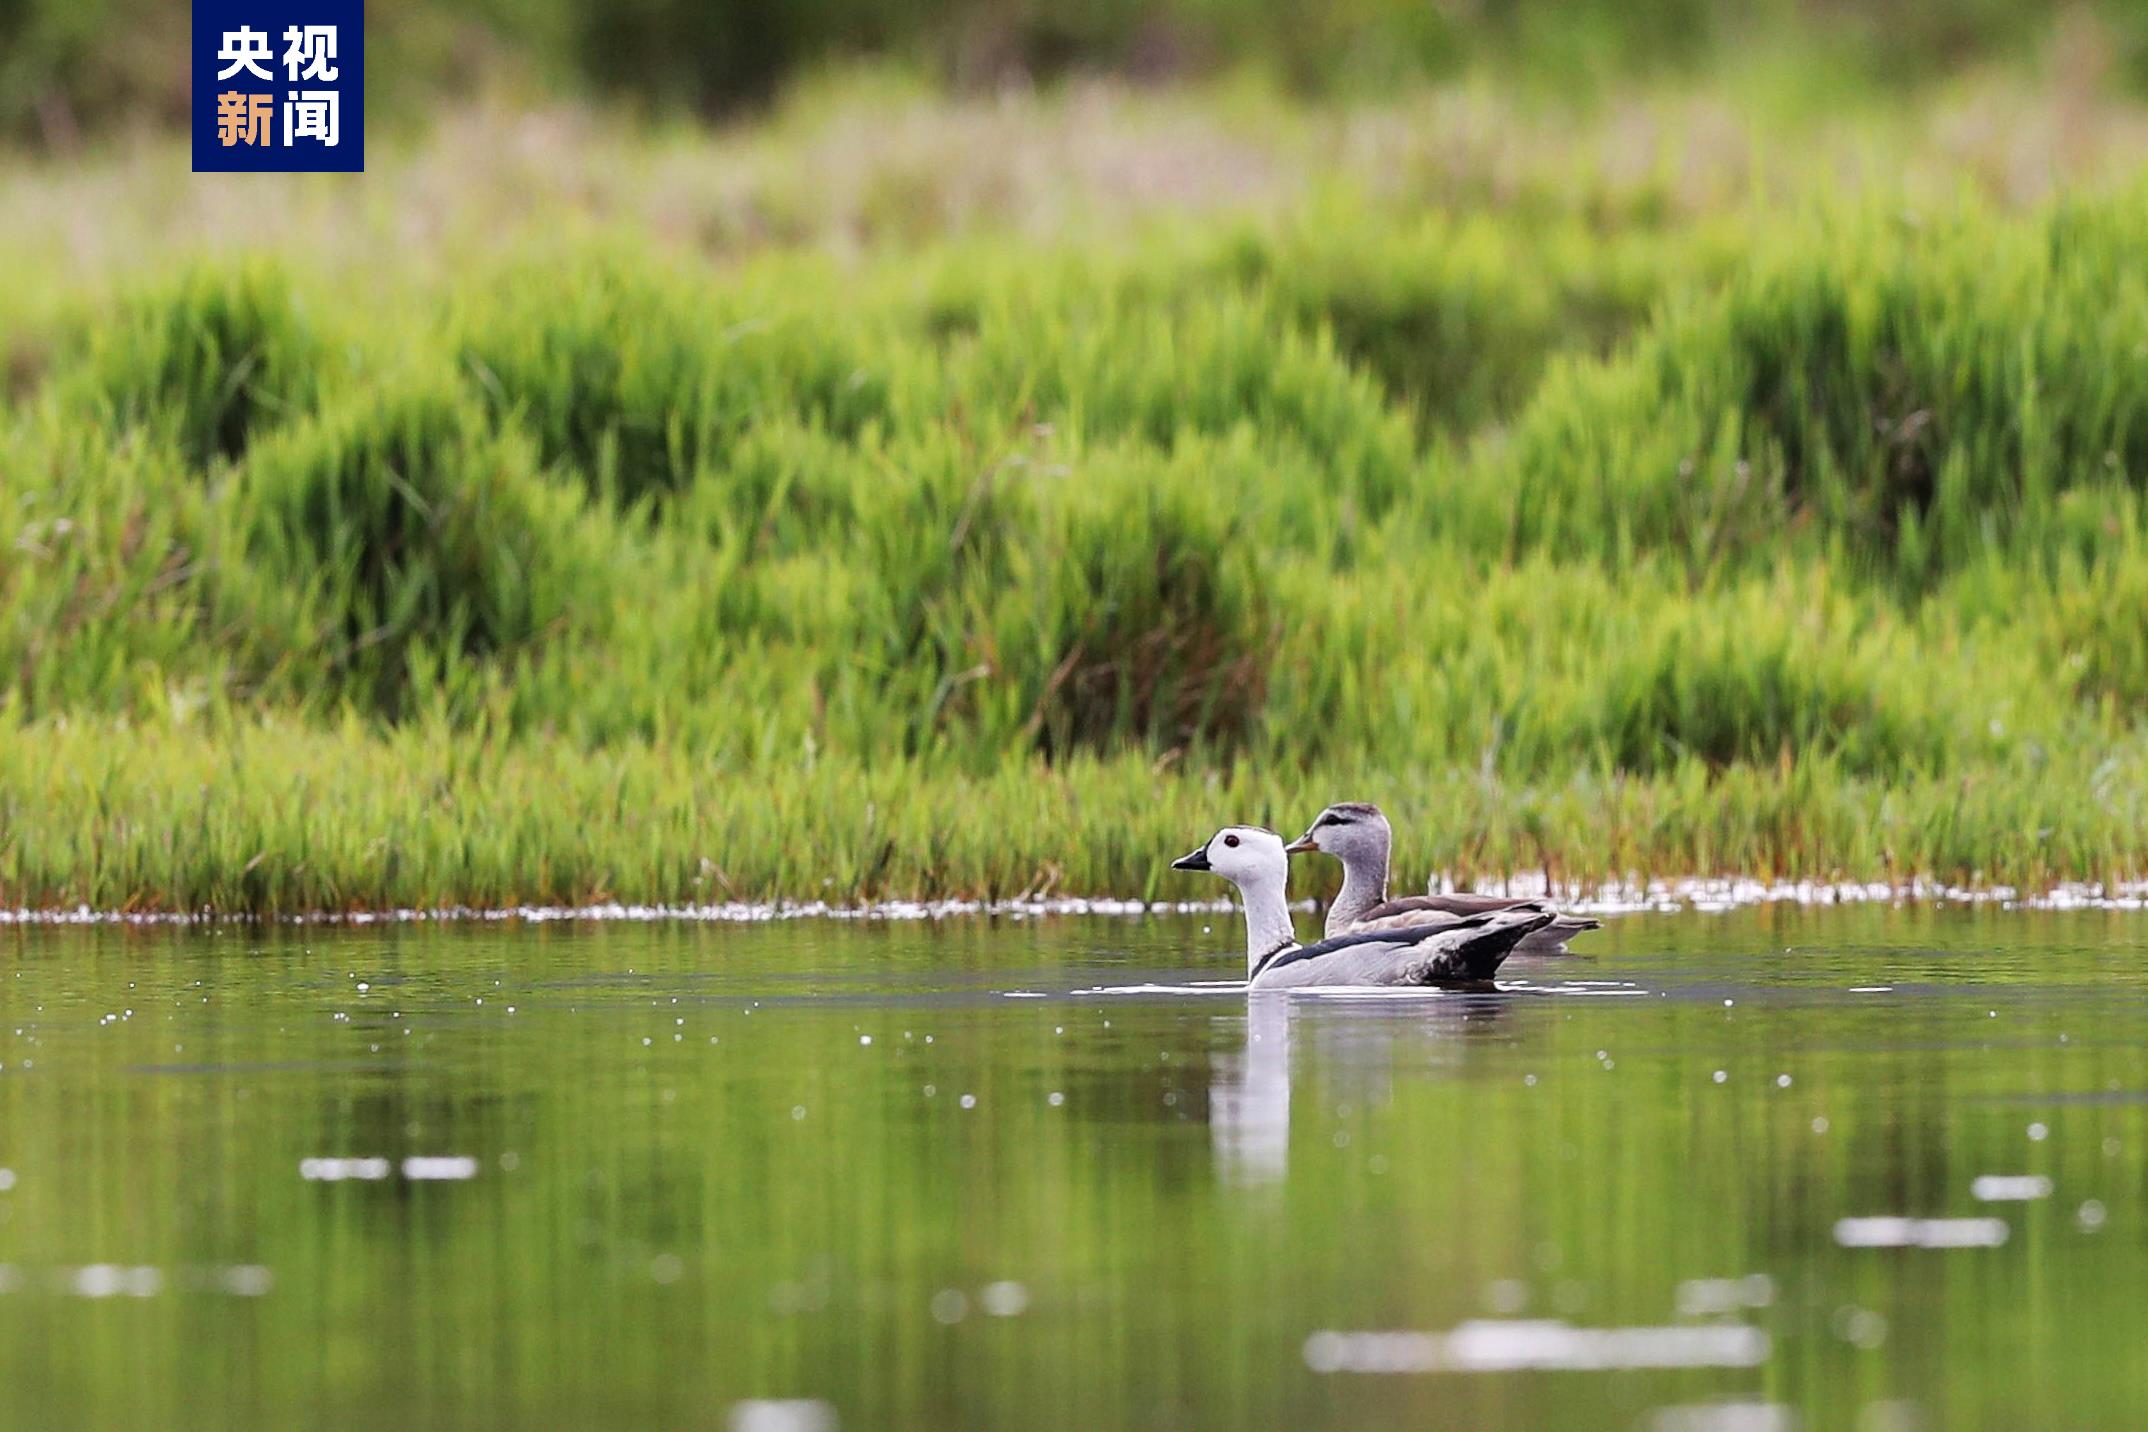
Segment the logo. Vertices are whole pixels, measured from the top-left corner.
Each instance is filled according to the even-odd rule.
[[[196,172],[356,172],[364,170],[363,0],[193,0],[192,168]]]

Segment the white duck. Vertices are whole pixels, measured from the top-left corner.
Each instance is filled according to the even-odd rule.
[[[1426,924],[1347,934],[1304,947],[1297,941],[1287,906],[1288,855],[1280,836],[1266,828],[1237,826],[1222,829],[1202,847],[1173,862],[1173,869],[1209,871],[1234,882],[1243,897],[1247,932],[1248,985],[1255,989],[1324,985],[1387,986],[1488,983],[1508,953],[1527,935],[1550,924],[1554,915],[1540,909],[1505,909]]]
[[[1518,945],[1520,954],[1563,954],[1571,936],[1600,927],[1599,920],[1561,914],[1544,900],[1476,895],[1435,894],[1387,898],[1392,834],[1389,821],[1375,804],[1344,801],[1327,807],[1298,840],[1285,847],[1291,853],[1318,851],[1336,856],[1343,866],[1344,884],[1326,913],[1325,934],[1331,938],[1348,933],[1452,921],[1498,911],[1529,910],[1545,913],[1553,918]]]

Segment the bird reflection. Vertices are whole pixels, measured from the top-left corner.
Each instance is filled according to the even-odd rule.
[[[1292,997],[1284,992],[1249,993],[1245,1019],[1246,1043],[1242,1054],[1219,1056],[1214,1060],[1209,1102],[1212,1146],[1219,1175],[1230,1181],[1260,1183],[1278,1180],[1287,1170],[1289,1136]]]
[[[1508,1008],[1501,996],[1455,996],[1434,1002],[1379,1000],[1377,1011],[1356,1000],[1348,1010],[1335,1007],[1342,1001],[1308,1000],[1285,991],[1251,992],[1246,998],[1243,1051],[1214,1056],[1208,1102],[1212,1152],[1217,1175],[1230,1183],[1261,1184],[1279,1181],[1288,1169],[1293,1044],[1314,1048],[1330,1083],[1358,1087],[1365,1101],[1383,1103],[1392,1097],[1394,1078],[1414,1060],[1447,1067],[1463,1061],[1468,1037],[1496,1034]]]

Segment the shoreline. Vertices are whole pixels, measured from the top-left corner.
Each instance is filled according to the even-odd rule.
[[[277,926],[318,927],[404,924],[595,923],[755,924],[802,920],[921,922],[972,918],[1020,920],[1051,918],[1143,919],[1158,916],[1231,915],[1239,908],[1234,901],[1154,901],[1109,897],[1064,897],[1039,900],[889,900],[857,905],[791,901],[696,904],[595,903],[583,905],[458,906],[269,914],[238,912],[136,912],[90,908],[0,908],[0,928]],[[1906,883],[1773,881],[1749,877],[1686,877],[1608,884],[1584,890],[1562,888],[1547,892],[1562,908],[1589,915],[1718,914],[1770,905],[1814,906],[1860,904],[1961,906],[2038,911],[2148,911],[2148,880],[2110,884],[2070,882],[2029,894],[2010,886],[1964,887],[1920,878]],[[1442,881],[1442,891],[1546,898],[1547,882],[1538,876],[1460,886]],[[1293,914],[1314,914],[1320,905],[1310,899],[1291,902]]]

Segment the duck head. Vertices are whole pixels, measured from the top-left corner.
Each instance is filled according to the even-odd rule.
[[[1215,873],[1240,886],[1271,884],[1281,885],[1287,875],[1287,855],[1280,835],[1261,827],[1231,826],[1218,831],[1207,843],[1172,862],[1172,869]]]
[[[1303,835],[1285,848],[1288,853],[1321,852],[1336,856],[1347,864],[1357,861],[1375,862],[1384,867],[1392,841],[1391,828],[1385,816],[1376,805],[1364,802],[1340,802],[1325,808]]]

